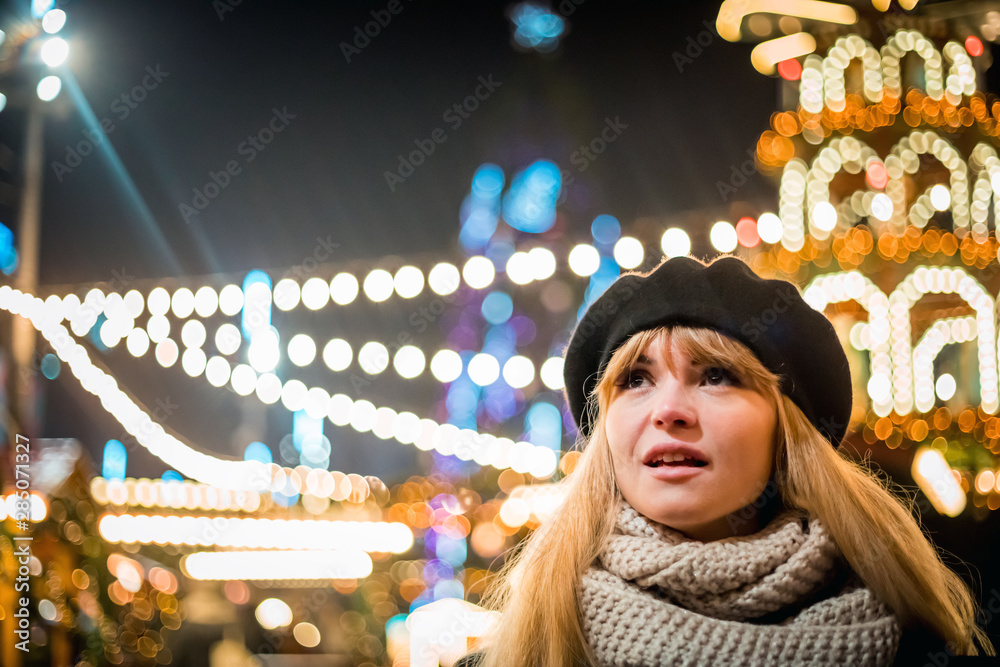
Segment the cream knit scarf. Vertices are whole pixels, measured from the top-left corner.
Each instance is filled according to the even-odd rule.
[[[837,547],[818,519],[805,520],[788,513],[781,514],[756,534],[703,543],[649,520],[623,501],[615,527],[600,560],[583,576],[581,588],[582,619],[588,642],[601,666],[796,666],[879,667],[892,664],[902,631],[893,613],[870,592],[844,562]]]

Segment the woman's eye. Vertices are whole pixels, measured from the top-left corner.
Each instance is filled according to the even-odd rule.
[[[620,384],[623,388],[630,389],[640,387],[645,380],[644,376],[641,372],[633,371],[626,374],[623,378]]]
[[[708,383],[713,385],[724,384],[737,384],[737,381],[733,373],[724,367],[715,366],[706,369],[704,375],[705,379]]]

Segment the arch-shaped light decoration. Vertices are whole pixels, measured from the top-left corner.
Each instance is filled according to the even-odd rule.
[[[845,107],[845,92],[844,73],[851,61],[857,59],[861,61],[863,72],[863,93],[866,100],[871,103],[876,103],[882,100],[883,92],[882,60],[880,54],[869,42],[858,35],[853,34],[848,36],[838,38],[830,49],[822,62],[823,86],[825,105],[833,111],[843,111]]]
[[[976,311],[976,325],[982,409],[990,413],[996,412],[998,405],[997,350],[994,314],[995,301],[978,281],[961,268],[935,267],[918,267],[899,284],[889,297],[890,351],[892,359],[892,380],[893,408],[899,414],[906,414],[914,409],[915,395],[922,385],[918,385],[914,372],[915,353],[911,351],[910,311],[914,303],[927,293],[957,294]]]
[[[916,409],[923,413],[932,409],[935,403],[935,382],[933,364],[940,351],[948,344],[967,342],[977,337],[977,323],[975,317],[958,317],[935,321],[925,332],[913,350],[914,395]]]
[[[952,214],[954,230],[968,230],[970,221],[968,175],[968,168],[957,149],[948,141],[935,132],[915,130],[901,139],[891,150],[885,162],[889,180],[886,191],[893,203],[893,215],[888,222],[890,232],[900,235],[904,230],[909,217],[904,215],[906,195],[903,179],[904,174],[914,174],[920,170],[919,155],[932,155],[949,170],[950,209]]]

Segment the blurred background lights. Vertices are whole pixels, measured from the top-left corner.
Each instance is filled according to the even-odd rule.
[[[892,201],[888,195],[884,193],[880,193],[874,196],[871,203],[871,213],[877,219],[884,222],[890,219],[893,213],[893,206]],[[834,216],[834,221],[837,219]]]
[[[204,326],[200,320],[189,320],[183,325],[181,333],[181,339],[185,346],[190,347],[201,347],[204,343],[206,339],[206,331]]]
[[[312,363],[315,358],[317,350],[314,340],[309,336],[305,334],[297,334],[289,341],[288,348],[288,356],[290,361],[297,366],[302,367],[306,366]]]
[[[881,190],[885,188],[888,183],[888,172],[883,162],[877,159],[871,159],[868,165],[865,174],[868,185],[874,189]]]
[[[408,345],[400,348],[396,353],[393,360],[394,367],[400,376],[409,379],[417,377],[423,372],[426,363],[424,354],[421,350],[413,346]]]
[[[468,371],[470,379],[479,386],[488,386],[497,380],[500,375],[500,368],[499,363],[495,357],[489,354],[483,353],[478,353],[469,361]]]
[[[823,231],[830,231],[835,228],[837,221],[837,212],[834,206],[828,202],[819,202],[814,207],[812,213],[812,219],[817,228]]]
[[[588,244],[580,244],[571,249],[568,259],[571,270],[578,275],[582,277],[586,277],[595,273],[600,266],[600,255],[596,248]]]
[[[196,347],[192,347],[185,350],[182,356],[182,368],[190,377],[199,377],[206,367],[207,359],[204,351]]]
[[[782,224],[780,218],[773,213],[768,212],[760,215],[757,221],[757,232],[761,240],[766,243],[775,244],[781,241],[782,233]]]
[[[158,343],[155,350],[155,357],[158,363],[164,367],[171,367],[177,361],[179,353],[177,344],[172,340],[168,338]]]
[[[513,228],[527,233],[539,233],[547,231],[554,225],[556,218],[556,205],[561,189],[561,175],[558,166],[548,161],[540,160],[535,162],[514,177],[508,190],[502,200],[503,219]]]
[[[801,78],[802,72],[802,67],[797,59],[792,58],[781,61],[777,65],[777,73],[784,79],[790,81],[797,81]]]
[[[289,625],[293,618],[291,609],[286,603],[279,599],[275,598],[268,598],[261,602],[257,607],[255,611],[255,616],[262,627],[269,630]]]
[[[556,390],[560,390],[564,387],[563,368],[563,359],[560,357],[551,357],[542,364],[540,371],[540,377],[542,381],[549,389]]]
[[[171,297],[171,310],[176,317],[182,319],[189,317],[193,312],[195,303],[194,296],[190,289],[184,287],[177,290]]]
[[[510,358],[505,362],[502,373],[505,382],[512,387],[517,388],[523,388],[529,385],[534,378],[534,366],[530,360],[523,356],[515,355]]]
[[[950,373],[945,373],[939,376],[935,384],[935,392],[938,398],[944,401],[950,400],[956,392],[957,386],[955,378]]]
[[[417,267],[411,266],[404,266],[397,271],[394,277],[394,289],[402,298],[412,298],[420,294],[424,285],[424,279],[423,274]]]
[[[382,302],[388,299],[391,295],[394,288],[392,275],[387,271],[380,269],[375,269],[368,274],[363,283],[363,289],[367,297],[374,302]]]
[[[51,9],[45,13],[42,19],[42,27],[45,32],[49,34],[56,34],[65,26],[67,15],[62,9]]]
[[[493,282],[495,275],[495,269],[493,263],[487,258],[483,256],[473,256],[465,264],[462,271],[462,275],[467,284],[474,289],[481,289],[486,287]]]
[[[951,195],[948,187],[938,184],[932,187],[930,191],[930,200],[933,207],[938,211],[944,211],[948,209],[951,203]]]
[[[301,298],[303,305],[310,310],[318,310],[327,305],[331,295],[331,290],[329,284],[323,279],[314,277],[307,280],[301,289]]]
[[[214,356],[206,363],[206,378],[214,387],[222,387],[229,381],[231,369],[228,361],[222,357]]]
[[[242,289],[236,285],[231,284],[224,287],[219,294],[219,308],[223,314],[231,316],[239,313],[243,306],[244,302],[244,297]]]
[[[544,53],[550,52],[558,48],[559,40],[565,29],[565,22],[563,18],[551,10],[529,2],[525,2],[515,6],[510,11],[509,15],[514,29],[513,38],[516,45],[525,50],[533,50]]]
[[[633,269],[639,266],[642,262],[644,258],[644,250],[640,241],[631,237],[623,237],[615,244],[613,252],[614,258],[622,268],[629,269]]]
[[[460,281],[460,275],[457,267],[450,263],[442,262],[433,267],[428,276],[428,284],[435,293],[442,296],[451,294],[458,288]]]
[[[107,441],[104,448],[102,464],[102,475],[105,479],[110,480],[114,479],[123,480],[125,477],[127,457],[127,453],[123,443],[116,439],[112,439]]]
[[[53,75],[49,75],[40,80],[37,85],[36,92],[39,99],[46,102],[55,99],[58,95],[62,86],[61,79],[57,76]]]
[[[67,42],[61,38],[57,37],[53,37],[46,40],[41,49],[41,57],[44,63],[50,67],[57,67],[63,64],[67,59],[69,52],[69,46]]]
[[[253,369],[259,372],[265,372],[273,370],[277,365],[280,359],[279,337],[275,327],[269,327],[255,330],[247,352],[247,359]]]
[[[760,243],[761,239],[758,233],[756,221],[749,217],[743,217],[737,223],[735,228],[739,244],[748,248],[752,248],[756,246]]]
[[[550,277],[555,273],[556,268],[556,259],[554,253],[546,247],[536,247],[528,252],[528,256],[530,264],[533,268],[535,280],[544,280]]]
[[[591,224],[591,232],[592,236],[597,243],[607,246],[614,244],[621,237],[621,227],[619,221],[611,215],[606,214],[602,214],[597,216]]]
[[[389,353],[385,346],[380,343],[372,341],[367,343],[359,350],[358,357],[358,362],[364,372],[373,375],[381,373],[387,367],[389,359]]]
[[[195,310],[200,317],[205,318],[212,316],[218,308],[218,296],[213,288],[209,286],[203,286],[196,291],[195,296]],[[135,312],[133,316],[138,316],[139,312]],[[139,310],[141,313],[141,304]]]
[[[724,221],[718,221],[710,228],[710,241],[713,247],[720,252],[725,253],[731,252],[736,249],[738,242],[737,232],[731,223]]]
[[[150,343],[150,339],[145,330],[138,328],[134,328],[129,334],[126,340],[126,346],[130,354],[136,357],[141,357],[148,351]]]
[[[496,291],[488,294],[484,299],[481,307],[481,311],[485,320],[491,324],[497,325],[508,321],[513,313],[513,303],[511,298],[507,293]]]
[[[334,302],[340,305],[346,305],[352,303],[358,295],[359,289],[359,285],[357,279],[352,275],[348,273],[340,273],[331,280],[330,287],[331,296]]]
[[[224,323],[217,329],[215,337],[215,343],[218,350],[223,354],[227,355],[232,354],[238,350],[242,342],[242,336],[240,330],[234,325],[230,323]],[[149,335],[152,339],[152,330]]]
[[[984,48],[980,39],[975,36],[971,35],[965,38],[964,45],[967,51],[972,57],[977,57],[983,54]]]
[[[320,633],[316,626],[311,623],[305,622],[300,622],[294,626],[292,633],[296,641],[301,645],[308,648],[316,647],[320,642],[321,638]]]
[[[446,383],[452,382],[461,375],[463,367],[463,363],[461,358],[457,352],[450,350],[441,350],[432,357],[431,362],[431,371],[433,375],[439,382]]]
[[[339,338],[330,340],[324,347],[323,352],[323,360],[327,367],[334,371],[341,371],[345,369],[350,365],[353,355],[352,349],[347,341]]]
[[[690,253],[691,245],[690,238],[686,231],[676,227],[667,229],[663,234],[661,238],[661,248],[667,257],[674,257],[685,256]]]

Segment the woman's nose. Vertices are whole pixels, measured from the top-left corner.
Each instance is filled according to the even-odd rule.
[[[692,427],[697,421],[697,414],[690,388],[684,383],[671,376],[658,382],[656,390],[656,400],[654,405],[652,417],[657,426],[665,427],[678,426]]]

